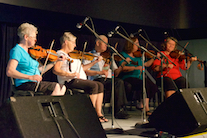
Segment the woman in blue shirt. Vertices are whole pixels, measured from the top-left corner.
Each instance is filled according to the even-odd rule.
[[[55,82],[52,82],[42,81],[42,76],[40,75],[40,71],[42,71],[42,67],[39,68],[39,63],[35,60],[29,55],[28,50],[31,47],[35,46],[36,41],[37,41],[36,37],[38,32],[36,27],[34,25],[27,23],[22,23],[18,28],[18,35],[20,39],[20,42],[15,47],[11,49],[10,54],[10,58],[7,67],[6,72],[8,77],[16,78],[15,79],[15,85],[17,89],[24,90],[28,90],[35,91],[36,86],[38,81],[39,83],[40,81],[37,91],[42,92],[46,95],[64,95],[66,90],[66,87]],[[44,71],[45,72],[51,68],[53,67],[54,63],[52,63],[47,65]]]
[[[129,58],[133,61],[133,65],[131,61],[130,64],[126,64],[125,66],[122,66],[124,64],[121,63],[125,62],[123,60],[120,62],[120,66],[124,69],[122,69],[121,78],[125,81],[131,84],[132,86],[132,90],[134,90],[136,91],[138,95],[142,94],[143,83],[142,72],[142,61],[141,57],[135,57],[133,53],[137,51],[139,43],[138,38],[132,37],[134,38],[129,38],[136,44],[133,44],[130,42],[128,40],[123,50],[122,54],[125,58]],[[146,90],[148,97],[149,97],[149,94],[152,94],[153,89],[151,89],[153,84],[155,87],[156,85],[152,83],[149,79],[146,79]],[[151,115],[151,113],[149,111],[149,99],[150,98],[146,98],[145,101],[146,101],[145,105],[146,105],[145,107],[147,115]],[[151,66],[154,60],[153,58],[144,63],[144,66],[148,67]],[[135,62],[136,64],[136,65],[134,64]],[[143,106],[142,104],[141,106]]]

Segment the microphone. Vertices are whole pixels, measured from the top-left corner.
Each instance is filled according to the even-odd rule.
[[[138,31],[132,34],[131,32],[130,37],[134,37],[135,35],[140,33],[141,31],[142,33],[142,29],[139,29]]]
[[[120,26],[117,26],[112,32],[111,30],[108,34],[107,33],[108,37],[112,37],[113,34],[118,30]]]
[[[169,33],[165,31],[164,34],[164,38],[165,38],[169,37]]]
[[[86,22],[87,21],[89,20],[89,17],[86,17],[83,22],[79,23],[77,23],[76,27],[80,29]]]
[[[166,31],[162,34],[164,34],[163,38],[164,36],[164,42],[166,42],[166,40],[169,36],[170,37],[167,31]]]

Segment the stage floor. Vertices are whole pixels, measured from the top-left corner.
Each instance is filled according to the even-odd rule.
[[[134,106],[131,111],[129,109],[128,111],[131,117],[128,119],[114,119],[113,123],[114,129],[112,129],[112,123],[111,114],[109,113],[108,112],[107,108],[104,108],[104,112],[107,119],[109,119],[109,122],[105,123],[102,123],[103,128],[105,129],[106,133],[110,133],[111,132],[107,130],[113,130],[115,129],[115,132],[119,132],[119,131],[114,128],[120,128],[123,129],[124,133],[120,134],[107,134],[107,137],[110,138],[137,138],[152,137],[156,137],[155,134],[156,134],[155,131],[157,131],[153,128],[142,128],[141,125],[148,122],[147,121],[146,119],[145,122],[142,116],[142,112],[141,111],[136,109],[135,106]],[[137,126],[139,127],[135,127],[135,125]],[[154,108],[150,109],[153,110],[153,109]],[[130,108],[126,108],[128,109]],[[136,125],[137,124],[139,125]]]

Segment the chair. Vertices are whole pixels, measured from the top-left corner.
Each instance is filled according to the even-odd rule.
[[[13,78],[11,77],[12,88],[11,86],[12,93],[12,96],[16,97],[19,96],[33,96],[31,97],[43,95],[45,94],[41,92],[28,91],[30,90],[27,91],[21,90],[16,89],[15,83]]]
[[[76,89],[74,88],[72,89],[67,89],[66,94],[74,95],[75,94],[84,94],[84,90],[80,89]]]

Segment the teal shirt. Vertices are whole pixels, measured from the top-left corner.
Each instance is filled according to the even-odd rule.
[[[132,77],[137,78],[142,80],[142,72],[139,70],[132,70],[134,71],[126,72],[122,72],[121,79],[123,79],[123,80],[127,78]],[[142,61],[141,57],[134,57],[134,58],[130,56],[126,53],[125,52],[121,52],[121,53],[125,58],[129,58],[128,57],[135,62],[138,62],[138,65],[135,65],[130,62],[130,64],[126,64],[125,66],[136,66],[134,67],[138,66],[142,66]],[[121,65],[124,60],[123,60],[119,62],[119,65]]]
[[[18,61],[18,64],[16,70],[24,74],[31,75],[40,75],[39,68],[38,70],[39,64],[35,59],[34,61],[33,57],[32,59],[28,52],[25,51],[22,47],[17,44],[14,48],[11,49],[10,54],[10,59],[14,59]],[[15,83],[16,87],[21,85],[22,83],[29,82],[35,82],[31,80],[21,79],[15,79]]]

